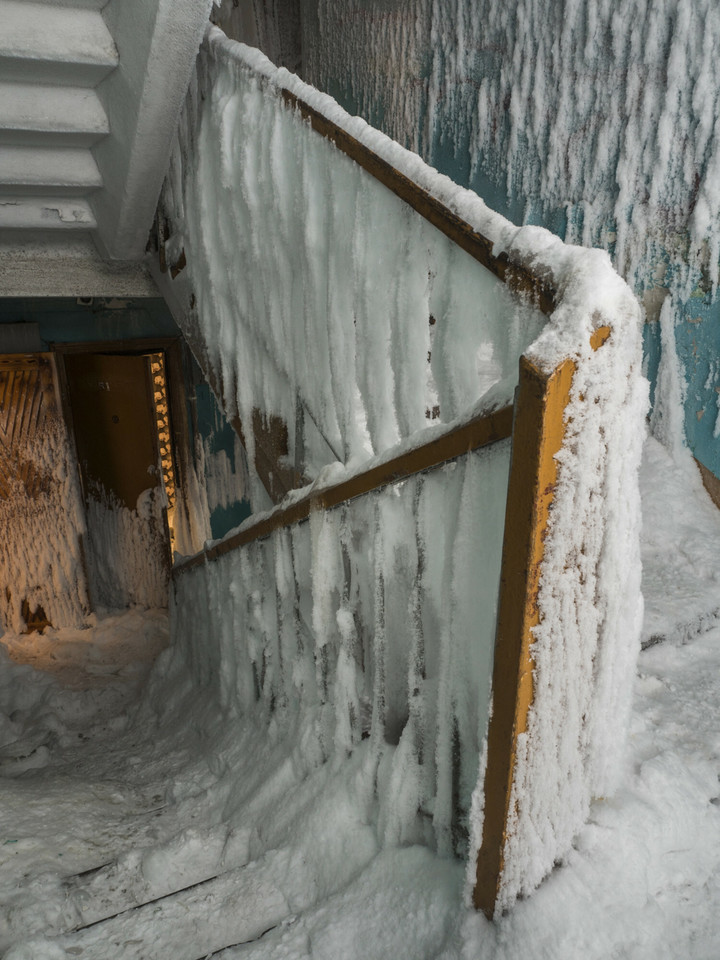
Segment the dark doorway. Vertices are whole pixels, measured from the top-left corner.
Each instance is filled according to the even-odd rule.
[[[158,467],[159,458],[149,357],[106,354],[75,354],[64,359],[78,455],[86,495],[111,494],[128,509],[135,510],[140,496],[159,484]]]
[[[135,604],[149,607],[166,605],[170,553],[166,497],[158,432],[159,416],[157,397],[165,393],[156,389],[157,355],[104,352],[67,352],[64,358],[67,393],[87,512],[87,545],[90,591],[94,607],[117,608]]]

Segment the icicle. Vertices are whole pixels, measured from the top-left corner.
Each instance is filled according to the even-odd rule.
[[[684,404],[686,389],[685,377],[677,353],[675,339],[675,313],[672,296],[666,296],[659,317],[662,350],[658,373],[651,423],[652,433],[669,451],[679,466],[685,464],[691,469],[695,470],[685,441],[684,420]]]

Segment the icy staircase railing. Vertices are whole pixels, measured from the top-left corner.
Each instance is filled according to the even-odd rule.
[[[475,574],[491,616],[495,647],[486,769],[478,777],[467,819],[475,904],[491,916],[534,888],[568,849],[587,816],[590,802],[614,789],[625,732],[640,623],[637,478],[646,396],[640,372],[640,308],[603,253],[565,246],[542,229],[518,228],[327,98],[213,29],[202,50],[198,86],[190,97],[163,201],[171,235],[160,251],[173,269],[158,280],[230,415],[248,423],[261,396],[265,413],[291,422],[299,396],[324,438],[341,449],[352,465],[335,485],[325,481],[175,569],[176,628],[200,679],[216,678],[222,699],[247,708],[296,649],[291,682],[317,686],[316,708],[325,717],[330,689],[338,692],[334,737],[326,724],[324,749],[350,747],[361,730],[354,663],[377,669],[375,638],[386,635],[383,592],[397,571],[382,565],[387,533],[379,519],[393,493],[370,492],[374,483],[393,483],[398,441],[415,448],[454,430],[452,423],[418,432],[427,403],[418,360],[428,353],[421,322],[401,326],[402,310],[433,315],[434,289],[419,296],[405,276],[419,256],[419,285],[435,240],[398,214],[386,187],[504,282],[525,294],[550,316],[545,328],[522,344],[514,412],[502,553],[493,574],[483,565],[479,528],[489,523],[486,512],[470,531],[476,553],[458,554],[443,533],[440,568],[450,607],[437,606],[423,629],[421,648],[441,664],[434,678],[454,706],[434,712],[445,724],[433,741],[436,781],[430,798],[417,767],[432,765],[411,720],[418,661],[408,654],[408,719],[397,738],[399,759],[386,779],[387,795],[403,796],[402,809],[430,813],[438,847],[453,848],[453,795],[468,790],[468,770],[453,769],[455,742],[475,724],[474,738],[482,740],[486,724],[466,685],[456,689],[441,674],[456,654],[443,631],[443,609],[464,639],[458,650],[472,658],[474,622],[465,603]],[[407,589],[415,604],[434,589],[421,562],[418,477],[447,479],[447,467],[407,479],[398,502],[414,504],[403,542],[418,568]],[[488,323],[475,287],[462,305],[477,317],[458,345],[483,348],[482,329],[499,339],[518,308],[491,291],[502,308]],[[393,251],[382,231],[409,252],[395,280],[402,293],[378,319],[375,292],[385,279],[381,259]],[[328,206],[359,239],[345,261],[323,236],[321,211]],[[404,367],[382,364],[389,337],[406,334],[408,382],[421,396],[421,417],[412,407],[413,389],[401,390]],[[474,500],[464,491],[441,507],[459,545]],[[444,250],[439,258],[452,275],[444,303],[467,281],[470,271]],[[492,477],[477,496],[491,499],[503,471],[492,446],[457,461],[486,455]],[[389,839],[418,839],[391,803],[384,819]],[[448,421],[483,423],[492,404],[480,402],[473,414],[448,402]],[[386,374],[394,384],[399,429],[384,430],[381,405],[388,401]],[[190,612],[208,608],[213,646],[192,635]],[[372,500],[375,520],[365,519],[353,539],[347,513]],[[355,542],[363,540],[374,559],[368,588]],[[367,368],[376,363],[381,404],[375,404]],[[335,538],[327,509],[337,506],[344,517]],[[344,372],[364,403],[336,387]],[[362,449],[387,460],[364,470]],[[367,415],[367,435],[353,433],[359,410]],[[327,577],[322,551],[341,551]],[[356,630],[375,633],[359,655]],[[316,164],[328,165],[324,181],[311,177]],[[447,383],[437,376],[434,388],[452,399]],[[327,657],[334,648],[336,672],[329,678]],[[499,570],[500,595],[496,627],[494,598]],[[441,640],[432,654],[432,623]],[[291,386],[283,397],[278,370]],[[508,412],[489,411],[507,425]],[[322,393],[324,375],[336,389]],[[354,204],[343,206],[346,187]],[[343,407],[333,421],[333,401]]]
[[[512,433],[513,406],[502,406],[474,416],[466,422],[446,430],[433,430],[433,438],[420,445],[382,459],[367,469],[331,485],[311,485],[304,495],[291,497],[289,502],[257,520],[247,522],[238,530],[193,556],[179,559],[172,568],[176,575],[215,559],[240,547],[266,537],[278,530],[306,520],[316,511],[329,510],[355,499],[452,461],[466,454],[510,437]]]

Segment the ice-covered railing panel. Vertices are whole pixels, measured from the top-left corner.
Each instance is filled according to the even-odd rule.
[[[248,527],[248,536],[267,535],[229,550],[222,544],[176,571],[173,630],[196,677],[229,711],[273,724],[276,730],[301,729],[305,752],[318,763],[348,755],[367,737],[371,741],[364,760],[376,770],[367,780],[377,784],[380,842],[428,842],[444,852],[465,853],[471,795],[477,779],[482,740],[486,734],[496,606],[510,447],[507,439],[327,510],[321,509],[322,490],[307,510],[288,508]],[[291,522],[297,515],[309,517],[302,523]]]
[[[493,710],[484,783],[478,785],[474,843],[478,859],[471,869],[475,904],[491,917],[534,889],[568,850],[588,815],[592,798],[607,796],[615,790],[622,766],[642,617],[639,550],[640,510],[637,476],[645,429],[647,383],[641,374],[641,318],[639,306],[603,252],[567,246],[538,228],[521,232],[525,252],[554,277],[559,298],[549,326],[521,359],[519,391],[516,400],[493,683]]]
[[[377,149],[391,142],[357,118],[350,118],[331,100],[271,64],[259,52],[228,40],[214,28],[202,46],[196,87],[188,101],[162,204],[171,229],[167,258],[186,262],[184,277],[196,300],[188,336],[222,393],[231,418],[238,413],[253,458],[254,432],[246,428],[261,414],[289,425],[287,457],[311,478],[326,462],[360,460],[385,450],[434,421],[448,422],[462,414],[498,381],[510,380],[505,394],[511,399],[520,354],[534,339],[545,321],[540,311],[512,295],[503,282],[392,191],[341,149],[332,148],[325,137]],[[418,159],[403,150],[392,158],[402,180]],[[302,437],[294,430],[299,417],[305,422]],[[385,162],[375,154],[375,169]],[[319,121],[326,137],[316,135]],[[493,243],[484,241],[489,258]]]
[[[568,246],[542,229],[515,227],[463,190],[308,86],[213,31],[204,45],[197,88],[191,97],[164,197],[172,235],[161,251],[181,281],[158,280],[171,295],[173,281],[185,289],[185,314],[177,317],[204,359],[209,375],[246,424],[259,410],[283,423],[306,412],[319,433],[318,465],[335,444],[339,476],[363,470],[362,459],[411,433],[422,447],[429,404],[437,392],[441,417],[473,418],[467,409],[493,381],[496,400],[517,384],[501,569],[486,769],[480,770],[468,820],[470,831],[470,883],[475,904],[491,916],[535,888],[567,851],[586,818],[593,798],[609,794],[616,783],[623,750],[641,618],[638,473],[648,386],[641,375],[640,308],[604,253]],[[260,559],[265,575],[253,587],[238,567],[219,593],[211,576],[191,568],[226,561],[259,536],[278,535],[267,517],[192,560],[175,576],[178,611],[200,576],[206,578],[193,594],[199,610],[208,596],[215,605],[207,651],[195,640],[185,642],[198,671],[232,704],[238,690],[261,695],[266,673],[253,674],[255,633],[237,637],[224,612],[234,592],[267,629],[266,644],[277,643],[289,621],[274,620],[272,595],[282,589],[285,566]],[[327,631],[342,638],[344,582],[332,587],[296,567],[292,575],[298,590],[295,643],[313,651],[313,682],[322,689]],[[538,313],[510,298],[503,322],[495,323],[493,286],[490,319],[483,318],[484,291],[455,267],[451,249],[401,205],[388,222],[394,194],[507,285],[522,288],[550,319],[543,327]],[[392,640],[377,612],[384,605],[374,562],[354,566],[358,596],[373,597],[375,606],[359,605],[358,628],[380,637],[389,657]],[[465,289],[464,305],[476,296],[475,322],[448,324],[444,345],[438,302],[447,306]],[[460,734],[476,722],[472,694],[448,692],[438,673],[438,701],[449,695]],[[318,510],[339,506],[321,496],[324,474],[316,491],[290,497],[284,513],[314,502]],[[479,581],[470,568],[451,590],[452,602],[467,603]],[[444,529],[465,533],[454,504],[440,504]],[[379,207],[364,185],[366,173],[390,189]],[[449,609],[425,635],[441,650]],[[328,270],[347,246],[346,232],[355,238],[334,284]],[[267,218],[288,231],[269,247]],[[435,740],[435,750],[455,750],[454,735]],[[246,666],[225,670],[220,649]],[[488,377],[480,376],[486,358],[502,361]],[[384,696],[383,673],[364,675]],[[338,654],[333,669],[346,678],[345,659]],[[378,554],[383,556],[385,530],[377,527]],[[246,258],[245,276],[234,264],[240,250]],[[458,388],[453,395],[451,359],[457,363]],[[185,637],[191,628],[178,613],[177,628]],[[237,140],[241,124],[253,120],[244,141]],[[435,781],[436,801],[451,784]],[[401,502],[413,489],[414,481],[398,489]],[[332,245],[324,228],[339,221]],[[481,498],[497,498],[497,490],[483,487]],[[454,560],[442,576],[459,577]],[[327,553],[337,555],[337,541],[326,540]],[[344,495],[372,494],[369,485]],[[455,554],[445,542],[446,565]]]

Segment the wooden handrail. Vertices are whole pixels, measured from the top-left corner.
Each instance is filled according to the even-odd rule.
[[[482,841],[476,865],[475,906],[493,919],[501,893],[509,829],[513,816],[512,804],[519,736],[526,732],[534,698],[533,631],[540,621],[538,602],[545,541],[557,478],[556,454],[561,450],[565,433],[565,416],[576,366],[573,359],[561,359],[554,370],[545,370],[522,356],[516,404],[479,417],[411,451],[332,486],[312,491],[206,550],[175,565],[173,577],[305,519],[315,510],[326,510],[449,461],[478,448],[509,437],[513,438],[506,512],[492,689],[493,701],[488,730],[488,755],[484,785],[485,804]],[[545,315],[553,312],[560,297],[551,278],[543,278],[505,252],[495,255],[492,241],[451,210],[447,205],[292,91],[268,77],[264,77],[289,108],[297,112],[316,131],[513,290],[526,295]],[[591,333],[590,346],[597,351],[610,336],[610,328],[604,325]]]
[[[512,433],[513,406],[506,406],[489,413],[485,413],[428,441],[424,444],[341,482],[318,490],[311,490],[304,496],[213,546],[179,562],[173,568],[173,577],[221,556],[237,548],[268,536],[277,530],[304,521],[314,510],[328,510],[341,504],[450,461],[479,448],[510,437]]]
[[[551,314],[555,308],[557,296],[554,286],[547,280],[539,277],[522,264],[513,263],[507,253],[493,254],[493,241],[480,233],[425,189],[402,173],[368,147],[282,85],[278,90],[284,101],[310,123],[313,129],[331,142],[341,151],[401,199],[477,261],[515,291],[527,295],[544,314]]]
[[[540,622],[537,601],[549,511],[553,498],[557,467],[554,456],[561,449],[564,432],[564,410],[568,400],[574,369],[573,360],[567,360],[548,377],[523,357],[520,362],[520,375],[506,513],[492,686],[493,706],[488,731],[488,753],[484,792],[485,800],[482,843],[477,860],[477,874],[473,897],[475,906],[493,920],[502,881],[518,740],[525,731],[534,693],[533,683],[532,630]]]

